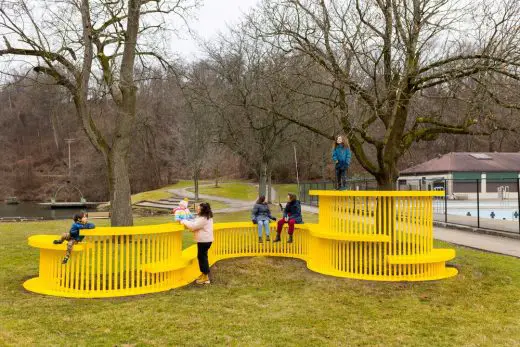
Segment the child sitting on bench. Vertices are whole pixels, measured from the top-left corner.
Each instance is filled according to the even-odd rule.
[[[85,237],[80,235],[80,229],[94,229],[95,225],[92,223],[88,223],[88,218],[86,213],[82,212],[83,213],[75,214],[73,217],[74,222],[69,232],[63,234],[59,240],[53,240],[54,244],[62,244],[65,240],[68,241],[66,255],[61,264],[66,264],[70,257],[72,251],[75,244],[82,241]]]

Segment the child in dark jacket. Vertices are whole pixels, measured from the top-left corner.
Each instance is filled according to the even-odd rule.
[[[254,224],[258,224],[258,231],[259,243],[263,243],[262,232],[262,228],[264,228],[266,235],[266,241],[270,241],[269,226],[269,220],[276,221],[276,218],[272,216],[268,205],[265,201],[265,196],[260,196],[253,208],[252,213],[252,220]]]
[[[278,221],[277,228],[277,234],[276,238],[273,242],[280,242],[281,240],[280,235],[284,224],[286,223],[289,225],[288,232],[289,236],[288,243],[293,243],[293,235],[295,227],[295,224],[303,224],[303,221],[301,211],[301,203],[297,199],[295,194],[289,193],[288,196],[288,202],[283,210],[283,218]]]
[[[336,189],[341,190],[346,190],[346,173],[350,165],[351,159],[351,152],[349,148],[348,143],[342,136],[338,136],[334,144],[334,148],[332,154],[332,158],[335,164],[336,178]]]
[[[75,244],[82,241],[84,237],[80,235],[80,229],[94,229],[95,225],[91,223],[88,223],[88,218],[86,213],[81,213],[79,214],[75,214],[73,217],[74,222],[69,232],[63,234],[59,240],[54,240],[54,244],[62,244],[66,239],[67,243],[67,248],[66,255],[61,264],[66,264],[70,257],[72,251]]]

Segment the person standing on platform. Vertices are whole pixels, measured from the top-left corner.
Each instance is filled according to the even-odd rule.
[[[351,153],[348,142],[343,136],[337,136],[332,153],[332,158],[335,164],[336,180],[336,190],[347,190],[346,174],[351,162]]]

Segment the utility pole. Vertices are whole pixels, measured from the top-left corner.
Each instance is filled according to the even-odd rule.
[[[70,148],[71,144],[72,143],[76,141],[76,139],[65,139],[65,141],[68,145],[68,175],[70,178],[71,174],[71,152]]]

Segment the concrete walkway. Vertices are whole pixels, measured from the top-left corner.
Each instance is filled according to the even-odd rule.
[[[219,213],[229,213],[248,210],[251,210],[255,202],[250,202],[242,200],[233,199],[216,196],[207,195],[203,194],[199,194],[199,199],[206,200],[218,201],[224,203],[229,207],[218,210],[213,211]],[[193,189],[193,187],[187,187],[182,189],[171,189],[167,191],[179,197],[185,198],[195,199],[195,194],[187,189]],[[200,188],[205,185],[199,185]]]
[[[434,237],[435,239],[444,241],[459,245],[500,254],[508,255],[520,258],[520,240],[511,238],[484,234],[480,233],[446,228],[434,227]]]

